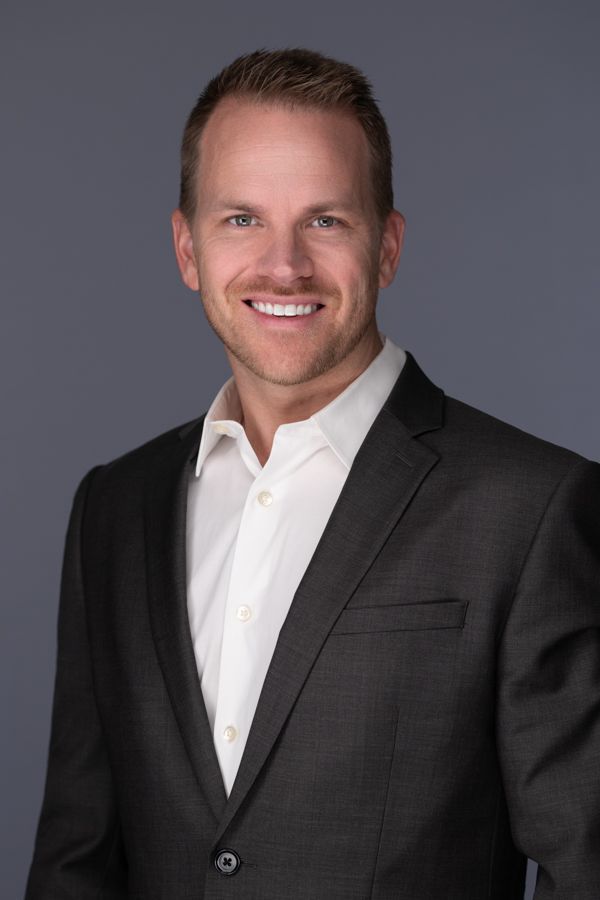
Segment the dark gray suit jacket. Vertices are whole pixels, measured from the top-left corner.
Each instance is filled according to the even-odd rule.
[[[59,622],[58,662],[47,784],[26,900],[193,900],[366,900],[517,900],[523,893],[526,854],[540,863],[536,900],[598,900],[600,893],[600,467],[568,451],[544,443],[442,394],[410,358],[361,448],[282,628],[231,797],[225,796],[198,679],[186,612],[185,523],[187,483],[199,444],[203,420],[162,436],[87,475],[76,494],[67,540]],[[222,848],[232,851],[226,861],[235,875],[221,875],[213,861]]]

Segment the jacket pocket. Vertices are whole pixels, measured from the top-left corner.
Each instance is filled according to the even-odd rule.
[[[448,599],[441,601],[356,608],[347,608],[341,613],[332,629],[331,634],[346,634],[411,630],[463,628],[469,601]]]

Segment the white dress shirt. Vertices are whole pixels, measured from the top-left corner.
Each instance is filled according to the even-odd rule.
[[[220,389],[206,416],[196,466],[189,485],[187,523],[187,594],[190,628],[201,686],[226,791],[231,791],[277,639],[297,588],[323,532],[359,448],[405,363],[406,353],[386,338],[383,348],[366,370],[331,402],[308,419],[278,426],[268,460],[262,468],[241,425],[241,406],[233,377]]]

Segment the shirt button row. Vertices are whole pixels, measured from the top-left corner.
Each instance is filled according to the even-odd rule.
[[[262,506],[267,507],[271,505],[273,501],[273,497],[271,493],[267,491],[261,491],[257,497],[258,501]]]

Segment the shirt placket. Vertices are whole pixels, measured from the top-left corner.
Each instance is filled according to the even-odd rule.
[[[277,496],[277,483],[263,470],[256,478],[248,494],[240,523],[225,606],[218,695],[214,733],[215,744],[226,788],[230,791],[244,749],[253,715],[269,660],[265,660],[260,648],[270,624],[265,619],[265,609],[268,602],[269,570],[272,563],[271,553],[276,543],[278,518],[281,514],[281,497]]]

